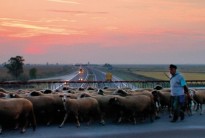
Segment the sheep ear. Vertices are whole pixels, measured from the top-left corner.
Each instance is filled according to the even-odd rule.
[[[158,91],[154,90],[153,92],[152,90],[152,94],[158,94]]]

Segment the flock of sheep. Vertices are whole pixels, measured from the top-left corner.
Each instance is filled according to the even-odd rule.
[[[88,126],[92,121],[96,121],[99,120],[100,125],[105,125],[107,119],[111,119],[119,123],[123,121],[128,121],[133,123],[142,122],[149,118],[152,123],[155,119],[160,118],[160,113],[166,109],[170,113],[170,117],[172,113],[170,102],[171,95],[169,89],[164,89],[158,90],[154,89],[150,89],[132,90],[128,88],[120,89],[106,88],[102,89],[98,89],[89,87],[86,89],[81,88],[77,89],[66,87],[64,87],[62,91],[40,90],[42,91],[31,91],[19,90],[15,92],[9,92],[3,89],[0,89],[0,135],[3,129],[8,129],[13,128],[17,129],[20,128],[22,133],[24,133],[28,126],[32,126],[33,130],[35,130],[37,124],[44,124],[49,125],[52,123],[58,123],[61,128],[66,122],[70,122],[74,121],[77,127],[80,127],[80,122],[87,122]],[[202,105],[205,101],[205,90],[196,90],[190,89],[190,92],[188,96],[186,94],[186,103],[185,105],[187,114],[189,115],[193,114],[191,109],[197,110],[200,109],[200,114],[202,114]],[[194,102],[194,108],[192,106]]]

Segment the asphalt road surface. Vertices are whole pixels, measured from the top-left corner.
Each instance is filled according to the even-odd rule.
[[[0,137],[1,138],[97,138],[95,137],[102,138],[158,138],[205,138],[205,114],[199,116],[199,113],[195,113],[191,116],[185,116],[185,120],[174,123],[169,122],[171,118],[168,118],[168,114],[164,113],[165,114],[161,114],[161,119],[156,120],[152,123],[148,120],[144,122],[140,122],[135,125],[130,122],[128,123],[120,123],[120,124],[105,120],[107,123],[103,126],[95,122],[94,122],[88,126],[86,123],[81,123],[81,127],[77,128],[74,123],[68,122],[62,128],[58,128],[58,124],[54,124],[50,126],[46,126],[42,125],[36,127],[38,128],[34,131],[30,128],[22,135],[19,130],[4,130]]]

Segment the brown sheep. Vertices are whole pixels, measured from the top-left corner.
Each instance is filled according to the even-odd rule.
[[[33,123],[32,124],[34,132],[36,128],[36,122],[33,110],[33,106],[31,102],[23,98],[15,98],[13,99],[0,99],[0,133],[2,133],[2,128],[1,126],[3,121],[8,120],[21,121],[22,119],[21,126],[22,126],[21,131],[23,133],[25,132],[29,122]]]
[[[77,98],[89,97],[96,96],[103,96],[98,94],[99,93],[93,92],[85,92],[87,91],[83,92],[77,94]]]
[[[105,116],[109,117],[112,116],[112,117],[117,115],[118,112],[116,108],[113,108],[113,106],[110,106],[109,102],[111,98],[115,97],[119,97],[116,95],[104,95],[106,96],[100,95],[93,95],[85,93],[83,94],[82,94],[80,98],[89,97],[90,97],[94,98],[98,101],[101,112],[102,117],[104,118]]]
[[[0,98],[4,98],[9,94],[3,93],[5,92],[0,92]]]
[[[94,113],[96,114],[96,113],[100,115],[100,110],[97,100],[93,98],[89,97],[77,99],[71,99],[66,97],[68,96],[64,95],[60,95],[61,98],[62,96],[62,99],[66,113],[63,121],[59,127],[62,127],[64,124],[68,116],[68,113],[71,112],[74,116],[76,120],[77,127],[80,127],[79,116],[80,115],[90,115]],[[101,122],[99,123],[104,124],[104,121],[102,117],[100,117],[101,121]]]
[[[203,111],[202,106],[205,102],[205,90],[192,90],[194,89],[190,90],[192,92],[192,96],[193,100],[195,103],[195,104],[199,105],[200,111],[200,115],[201,115]]]
[[[145,95],[151,98],[155,104],[155,110],[154,108],[155,112],[155,118],[158,119],[160,118],[157,111],[157,102],[154,97],[154,96],[151,91],[151,88],[150,90],[146,89],[142,89],[133,91],[130,91],[126,92],[125,90],[120,89],[116,90],[114,93],[113,91],[113,95],[119,95],[124,97],[127,96],[143,95]]]
[[[53,113],[55,113],[57,109],[55,108],[56,106],[56,101],[54,97],[50,96],[49,95],[51,94],[46,95],[48,94],[42,94],[39,92],[32,92],[35,96],[23,97],[24,98],[30,101],[33,105],[34,113],[36,117],[36,119],[38,123],[42,120],[46,120],[47,125],[51,125],[50,124],[52,121],[52,117]],[[10,98],[23,98],[17,94],[13,93],[11,95],[10,93]],[[37,95],[35,94],[40,94],[40,96],[36,96]]]
[[[111,89],[98,89],[97,93],[101,95],[110,95],[115,91],[118,89],[114,88],[116,89],[112,88],[114,89],[109,88]]]
[[[143,91],[133,92],[129,92],[131,93],[130,96],[143,95],[150,97],[153,101],[155,106],[154,105],[154,109],[153,109],[155,113],[155,119],[159,119],[160,118],[159,113],[159,108],[158,110],[159,104],[155,97],[154,92],[153,94],[150,88],[150,90],[146,89],[141,90]]]
[[[1,88],[0,87],[0,92],[8,93],[5,89]]]
[[[122,89],[118,89],[111,94],[116,95],[125,96],[132,95],[130,94],[126,91]]]
[[[149,97],[145,95],[138,95],[134,96],[118,97],[114,97],[109,100],[110,104],[116,107],[121,110],[120,112],[121,114],[120,119],[119,117],[118,122],[121,122],[122,116],[125,112],[131,113],[130,114],[131,116],[134,120],[134,124],[136,124],[136,115],[144,115],[144,113],[148,113],[149,117],[150,115],[150,120],[153,121],[154,109],[153,111],[154,107],[155,109],[153,100]]]
[[[42,92],[45,94],[49,94],[53,93],[53,91],[49,89],[47,89]]]
[[[29,95],[26,96],[41,96],[45,94],[39,91],[33,91],[27,94]]]
[[[152,94],[154,95],[155,99],[157,99],[160,104],[159,109],[160,107],[160,110],[166,107],[168,107],[169,117],[172,117],[171,101],[171,96],[170,89],[163,89],[159,91],[153,91]],[[191,100],[189,95],[185,94],[185,101],[184,110],[186,110],[187,114],[190,115],[192,114],[191,107]]]
[[[43,94],[43,93],[36,91],[38,92],[31,92],[34,94],[30,94],[34,96],[24,97],[27,99],[31,100],[35,105],[34,104],[35,114],[39,116],[37,116],[38,121],[40,120],[44,121],[47,120],[47,125],[49,125],[54,121],[61,121],[57,118],[60,116],[63,116],[65,112],[64,109],[63,102],[62,104],[62,99],[60,98],[58,93],[47,94]],[[71,98],[75,98],[76,100],[76,96],[73,96],[73,94],[66,94]],[[43,116],[44,118],[44,119],[42,118]],[[40,102],[39,104],[37,103]]]
[[[34,111],[36,116],[39,121],[42,120],[42,119],[48,121],[45,123],[49,126],[53,119],[53,113],[57,112],[56,111],[55,104],[56,106],[56,101],[54,97],[48,96],[33,96],[29,97],[24,97],[33,103]]]
[[[169,117],[173,116],[172,115],[171,110],[171,96],[170,92],[166,91],[153,91],[152,93],[154,96],[155,101],[157,101],[159,103],[158,106],[159,109],[157,110],[161,111],[163,108],[168,107]]]
[[[86,88],[86,90],[94,91],[98,90],[97,89],[89,86],[89,87]]]
[[[68,96],[67,97],[71,98],[71,99],[76,99],[81,97],[81,95],[84,95],[85,94],[85,95],[88,94],[88,95],[98,95],[98,93],[94,91],[88,91],[88,90],[84,90],[84,91],[75,91],[75,93],[62,93]],[[83,97],[83,96],[82,96]]]

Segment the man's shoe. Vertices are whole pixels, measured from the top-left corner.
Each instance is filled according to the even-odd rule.
[[[169,122],[174,123],[177,121],[177,120],[174,119]]]
[[[180,115],[180,119],[181,121],[184,120],[184,113],[181,113]]]

